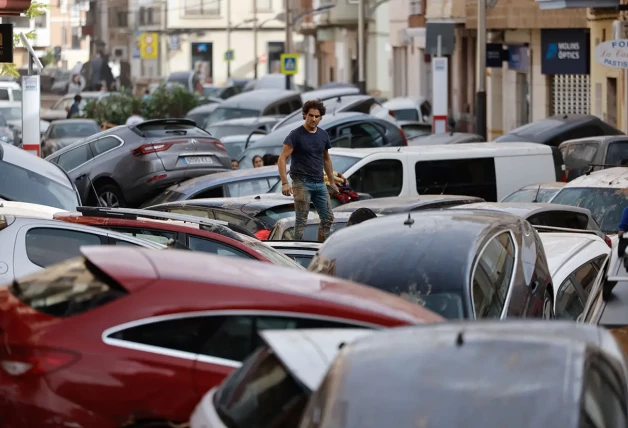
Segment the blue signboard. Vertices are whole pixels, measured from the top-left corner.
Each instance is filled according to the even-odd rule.
[[[509,57],[508,62],[510,71],[511,70],[522,72],[529,72],[529,48],[524,45],[508,45]]]
[[[590,64],[590,46],[589,33],[587,29],[555,29],[547,30],[543,29],[541,32],[541,68],[542,74],[548,75],[583,74],[589,74]]]

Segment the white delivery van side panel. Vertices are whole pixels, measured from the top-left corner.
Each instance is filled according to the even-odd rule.
[[[495,167],[497,186],[497,199],[500,201],[511,193],[525,186],[540,183],[556,181],[555,171],[553,159],[551,152],[547,154],[543,154],[527,156],[517,156],[495,157]]]

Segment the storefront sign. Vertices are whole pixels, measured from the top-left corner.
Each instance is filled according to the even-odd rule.
[[[541,31],[541,64],[542,74],[549,75],[560,75],[589,74],[590,62],[589,35],[588,30],[582,29],[550,29]]]
[[[492,44],[486,44],[486,66],[490,68],[502,68],[503,64],[504,57],[503,52],[503,47],[501,43],[496,43]]]
[[[605,66],[613,68],[628,69],[628,40],[611,40],[599,44],[594,51],[594,55],[596,62]]]
[[[509,56],[508,61],[510,70],[527,73],[529,70],[529,47],[522,45],[512,45],[508,46],[508,50]]]

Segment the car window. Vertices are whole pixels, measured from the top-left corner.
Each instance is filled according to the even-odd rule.
[[[241,118],[256,117],[260,116],[262,112],[257,110],[242,108],[218,107],[209,116],[206,121],[204,125],[206,127],[212,124],[228,120]]]
[[[257,214],[255,217],[262,222],[270,226],[274,226],[276,222],[283,218],[289,217],[293,217],[295,214],[295,209],[293,204],[286,204],[284,205],[279,205],[265,210]],[[310,207],[310,211],[314,211],[314,208],[312,204]]]
[[[413,108],[414,109],[402,109],[394,110],[394,116],[396,120],[401,121],[419,121],[423,119],[419,117],[418,110]]]
[[[400,160],[394,159],[383,159],[373,161],[363,166],[349,177],[349,182],[350,186],[354,191],[369,194],[374,198],[389,197],[398,196],[401,192],[403,185],[403,164]]]
[[[115,137],[105,137],[100,139],[99,139],[90,143],[91,148],[94,156],[97,156],[108,151],[121,145],[123,143]]]
[[[65,229],[49,228],[33,228],[26,233],[25,244],[26,252],[30,261],[36,265],[45,268],[52,265],[81,255],[80,246],[97,245],[101,245],[103,242],[101,236],[93,234]]]
[[[9,93],[8,89],[0,89],[0,101],[8,101],[10,100]]]
[[[188,246],[191,250],[205,252],[215,254],[221,256],[241,257],[244,258],[253,259],[254,257],[240,250],[225,244],[208,239],[189,235]]]
[[[477,158],[475,159],[458,159],[430,161],[420,161],[415,164],[416,186],[418,194],[450,194],[480,197],[489,202],[497,201],[497,187],[494,158]]]
[[[293,112],[294,111],[292,108],[290,103],[289,102],[285,102],[280,104],[279,103],[278,110],[279,115],[287,115]]]
[[[13,90],[12,88],[13,100],[14,101],[22,101],[22,93],[21,89],[14,88]]]
[[[198,217],[211,219],[215,219],[213,212],[214,211],[210,209],[206,209],[190,206],[183,206],[181,207],[164,207],[162,210],[165,212],[188,215]]]
[[[607,150],[606,159],[604,163],[608,165],[621,165],[622,161],[628,160],[628,141],[616,141],[610,143]]]
[[[189,137],[210,137],[209,133],[200,127],[194,125],[177,123],[156,123],[149,121],[135,125],[137,132],[141,133],[142,137],[147,138],[154,138],[171,137],[174,132],[180,133]]]
[[[537,226],[542,226],[567,228],[582,230],[587,230],[589,225],[589,218],[586,214],[567,211],[547,211],[528,217],[527,219],[530,224]]]
[[[409,139],[418,137],[423,136],[431,135],[432,130],[430,125],[418,125],[413,124],[409,125],[402,125],[402,129],[406,135],[406,138]]]
[[[139,228],[121,228],[115,227],[110,229],[116,232],[121,233],[141,239],[166,245],[170,240],[174,240],[176,236],[175,233],[160,230]]]
[[[589,164],[593,162],[597,152],[601,145],[599,142],[592,142],[588,143],[570,143],[560,148],[565,166],[567,169],[567,179],[570,181],[586,173],[589,169]]]
[[[214,187],[212,187],[204,190],[192,196],[190,199],[195,199],[216,198],[221,198],[225,196],[224,190],[222,185]]]
[[[598,187],[589,187],[583,188],[571,187],[569,188],[564,188],[552,199],[551,203],[568,205],[589,209],[593,218],[600,227],[605,234],[617,233],[623,210],[628,204],[628,192],[624,189],[620,188]]]
[[[588,365],[585,375],[584,393],[583,396],[581,413],[585,414],[588,426],[599,427],[622,427],[628,424],[626,405],[625,392],[621,386],[620,374],[610,368],[609,364],[598,358],[593,364]]]
[[[93,155],[90,147],[88,144],[84,144],[79,146],[60,155],[58,158],[57,164],[61,167],[67,172],[68,172],[84,164],[89,160],[93,158]]]
[[[576,320],[580,315],[584,309],[584,302],[575,287],[570,276],[561,284],[557,293],[555,309],[555,316],[557,319],[572,320]]]
[[[360,159],[359,157],[347,156],[343,156],[332,154],[330,154],[331,160],[332,160],[333,170],[340,173],[344,173],[350,168],[357,163]]]
[[[212,212],[213,217],[217,220],[223,221],[246,228],[248,230],[253,233],[257,232],[260,227],[259,223],[253,218],[244,214],[240,215],[227,211],[220,209],[213,209]]]
[[[583,293],[583,299],[585,302],[592,289],[599,271],[599,267],[601,262],[607,256],[603,256],[585,264],[579,268],[574,272],[573,277],[574,281],[579,285]]]
[[[305,226],[303,234],[302,241],[319,242],[318,236],[319,224],[310,224]],[[294,227],[289,227],[284,231],[282,236],[282,240],[294,240]],[[345,228],[347,224],[346,222],[334,222],[331,227],[330,231],[330,235],[336,231]]]
[[[366,123],[360,123],[340,128],[339,127],[337,138],[331,142],[333,147],[358,148],[363,148],[382,147],[385,143],[382,133],[373,125]]]
[[[584,126],[580,126],[570,130],[561,133],[546,143],[546,145],[551,146],[558,147],[562,143],[566,141],[577,139],[600,136],[605,135],[605,132],[599,127],[595,125],[588,125]]]
[[[87,122],[77,121],[74,123],[65,123],[57,124],[53,123],[51,126],[52,129],[49,133],[50,138],[60,139],[63,138],[82,138],[90,136],[100,132],[98,125],[94,122]]]
[[[304,255],[287,255],[306,269],[309,265],[313,257],[313,255],[308,256]]]
[[[472,282],[473,300],[476,318],[500,318],[504,308],[505,300],[511,283],[515,259],[514,252],[514,244],[510,232],[504,232],[489,241],[476,264]]]
[[[41,313],[57,317],[66,317],[83,313],[101,306],[128,294],[126,290],[115,282],[101,276],[100,272],[91,270],[87,261],[82,257],[73,259],[17,280],[9,286],[10,292],[23,303]]]
[[[252,195],[258,193],[266,193],[270,190],[271,186],[269,182],[266,178],[261,178],[259,179],[255,179],[231,182],[225,186],[227,188],[228,196],[231,197],[247,196]]]
[[[533,202],[535,201],[541,203],[548,202],[560,189],[557,188],[553,189],[548,189],[539,188],[535,189],[529,189],[519,190],[511,194],[502,200],[502,202]]]

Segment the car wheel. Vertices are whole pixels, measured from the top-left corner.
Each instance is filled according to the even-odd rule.
[[[542,318],[546,320],[555,319],[554,308],[553,294],[550,289],[546,289],[544,294],[542,314]]]
[[[127,207],[127,204],[121,191],[117,185],[113,184],[105,184],[97,188],[98,206],[104,206],[114,208],[120,208]]]

